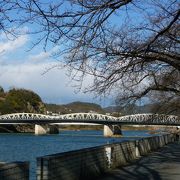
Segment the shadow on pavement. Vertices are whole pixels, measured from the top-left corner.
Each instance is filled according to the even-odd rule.
[[[151,153],[147,156],[142,157],[131,164],[126,166],[117,168],[106,174],[102,177],[97,179],[100,180],[180,180],[180,144],[174,143],[175,144],[170,144],[164,147],[158,151]]]

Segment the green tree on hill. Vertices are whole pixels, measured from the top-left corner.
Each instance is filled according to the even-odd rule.
[[[4,93],[4,89],[0,86],[0,93]]]
[[[32,91],[23,89],[17,89],[13,88],[7,93],[6,94],[5,99],[0,101],[0,110],[1,114],[11,113],[20,112],[29,112],[34,113],[32,112],[39,113],[44,113],[45,111],[45,109],[44,104],[43,104],[41,99],[37,94]]]
[[[5,94],[3,87],[0,86],[0,98],[3,98]]]

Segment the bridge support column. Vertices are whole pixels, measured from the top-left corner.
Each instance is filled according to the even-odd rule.
[[[107,137],[118,137],[122,136],[121,126],[119,125],[104,125],[104,136]]]
[[[58,134],[59,132],[58,128],[56,127],[58,126],[52,125],[40,125],[36,124],[35,127],[35,135],[39,135],[50,134]]]
[[[47,132],[45,128],[43,126],[35,124],[35,135],[40,135],[47,134]]]

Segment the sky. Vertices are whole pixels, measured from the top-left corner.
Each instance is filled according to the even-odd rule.
[[[1,31],[0,33],[0,85],[7,91],[13,87],[18,88],[23,88],[31,90],[38,94],[44,102],[48,103],[63,104],[69,103],[75,101],[82,101],[86,102],[97,103],[105,107],[114,104],[114,97],[99,98],[95,98],[95,95],[91,93],[84,94],[82,91],[78,92],[74,86],[75,82],[71,80],[67,73],[67,69],[53,68],[51,67],[60,65],[61,64],[50,56],[58,50],[59,50],[59,47],[50,47],[46,53],[43,49],[43,44],[36,46],[31,50],[32,43],[39,37],[28,34],[19,36],[18,38],[14,39],[14,41],[12,37],[7,38]],[[35,25],[31,24],[28,28],[28,25],[19,29],[19,32],[23,32],[30,31],[37,28]],[[118,18],[122,16],[119,16],[118,14],[109,19],[113,26],[120,22],[124,22]],[[93,81],[93,77],[87,77],[83,84],[83,87],[87,87]],[[121,12],[126,15],[126,8]],[[134,16],[134,11],[132,11],[130,16]],[[44,73],[48,68],[52,69],[48,71],[49,72]],[[17,15],[12,14],[13,17]]]
[[[51,54],[55,52],[59,47],[54,47],[47,52],[44,52],[43,48],[36,47],[31,50],[29,49],[32,45],[32,39],[31,35],[22,35],[17,38],[13,40],[9,39],[2,33],[0,35],[0,85],[7,91],[13,87],[18,88],[22,88],[32,90],[40,96],[44,102],[48,103],[63,104],[69,103],[75,101],[81,101],[86,102],[97,103],[103,106],[107,106],[111,104],[112,100],[105,98],[95,98],[94,94],[87,93],[85,94],[81,91],[77,93],[77,88],[73,87],[76,83],[69,78],[67,71],[67,69],[57,68],[52,68],[52,67],[61,65],[59,64],[61,63],[51,57]],[[87,87],[92,80],[92,77],[87,77],[89,78],[84,81],[83,86]],[[51,70],[46,72],[49,67]]]

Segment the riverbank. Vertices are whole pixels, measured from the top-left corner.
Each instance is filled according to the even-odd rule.
[[[35,126],[33,125],[28,124],[24,125],[20,125],[17,124],[13,125],[0,125],[0,133],[34,133],[34,130]]]

